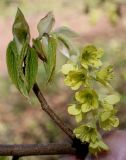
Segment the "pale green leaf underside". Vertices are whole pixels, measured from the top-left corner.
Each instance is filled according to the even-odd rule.
[[[78,36],[78,34],[72,30],[65,26],[61,27],[60,27],[55,30],[56,33],[62,34],[68,37],[69,37],[73,38]]]
[[[37,27],[39,34],[39,38],[43,38],[42,37],[44,33],[49,33],[51,30],[54,24],[55,20],[53,15],[52,12],[50,12],[42,19],[41,19],[37,26]]]

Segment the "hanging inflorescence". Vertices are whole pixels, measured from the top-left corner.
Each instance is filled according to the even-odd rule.
[[[100,134],[98,130],[98,128],[104,130],[104,131],[108,131],[112,130],[113,127],[117,127],[119,125],[119,121],[117,117],[116,116],[117,111],[114,107],[114,105],[118,102],[120,98],[119,94],[115,92],[113,88],[111,87],[110,82],[112,80],[113,76],[113,70],[112,66],[103,67],[102,65],[101,58],[103,55],[103,50],[100,48],[97,49],[95,46],[91,45],[87,45],[81,50],[81,54],[80,55],[76,57],[76,61],[70,60],[69,59],[68,63],[62,66],[62,72],[65,76],[65,84],[75,91],[74,103],[69,105],[68,108],[68,113],[73,116],[75,116],[76,121],[80,125],[73,131],[77,138],[78,138],[83,142],[88,142],[89,144],[89,149],[91,153],[96,154],[101,151],[104,150],[108,150],[108,146],[104,143]],[[102,94],[98,92],[98,87],[95,86],[97,85],[101,85],[104,90],[104,88],[108,91]]]

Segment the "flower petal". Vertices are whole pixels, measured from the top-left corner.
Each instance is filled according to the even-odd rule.
[[[75,70],[76,67],[72,64],[66,64],[62,66],[61,71],[62,73],[66,75],[71,71]]]
[[[81,113],[81,108],[75,104],[71,104],[68,108],[68,113],[71,115],[77,115]]]

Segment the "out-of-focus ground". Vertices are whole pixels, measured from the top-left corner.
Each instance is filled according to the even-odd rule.
[[[31,102],[29,103],[16,89],[8,77],[6,65],[6,48],[9,42],[12,38],[12,26],[14,19],[16,13],[17,7],[21,8],[29,24],[31,32],[31,36],[35,37],[38,35],[36,27],[38,22],[42,17],[46,15],[48,11],[53,11],[56,20],[55,27],[62,26],[68,26],[81,35],[75,40],[82,44],[93,43],[100,47],[104,48],[105,52],[104,59],[109,64],[114,65],[116,77],[112,84],[122,96],[120,104],[118,105],[120,121],[120,128],[125,129],[126,118],[125,113],[126,115],[126,15],[126,5],[122,5],[121,10],[121,16],[116,25],[112,25],[107,17],[103,15],[95,25],[92,25],[89,20],[89,16],[88,16],[83,12],[84,4],[84,0],[20,0],[22,1],[14,0],[5,0],[1,0],[0,3],[0,143],[38,143],[59,142],[68,141],[68,138],[63,134],[46,114],[42,111],[38,102],[33,93],[31,93]],[[72,97],[72,93],[68,88],[64,86],[62,77],[58,77],[49,89],[44,89],[44,93],[49,103],[56,112],[66,123],[66,124],[74,127],[75,123],[72,117],[70,118],[67,113],[67,104],[71,102]],[[40,68],[39,79],[41,88],[43,89],[43,86],[41,80],[43,76]],[[50,157],[44,156],[43,159],[52,160],[56,160],[57,156]],[[57,158],[61,160],[66,160],[71,158],[61,156]],[[29,158],[22,158],[24,159],[36,159],[34,157]],[[41,156],[36,158],[37,159],[42,159]],[[62,62],[62,57],[58,59]]]

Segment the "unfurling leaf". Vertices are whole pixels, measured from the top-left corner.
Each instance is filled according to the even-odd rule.
[[[47,82],[50,82],[52,79],[55,72],[56,61],[56,57],[57,43],[55,37],[49,37],[48,46],[47,61],[47,63],[45,63],[45,67],[47,76]]]
[[[43,61],[47,61],[46,57],[44,52],[43,45],[39,39],[33,39],[33,45],[37,53],[39,58]]]
[[[64,55],[65,57],[69,59],[70,57],[70,55],[68,49],[63,43],[62,41],[58,40],[58,52]]]
[[[78,55],[79,53],[79,51],[75,44],[73,42],[67,35],[59,33],[56,33],[57,38],[63,43],[68,50],[71,55]]]
[[[57,33],[62,34],[68,37],[73,38],[78,36],[78,34],[72,30],[65,26],[63,27],[58,28],[54,31]]]
[[[29,93],[30,90],[33,86],[35,82],[38,68],[38,58],[36,53],[34,49],[29,47],[28,52],[26,59],[25,74],[27,85],[27,89]]]
[[[22,78],[21,74],[20,76],[19,68],[18,59],[18,55],[16,45],[14,41],[11,41],[8,46],[6,56],[7,64],[8,72],[12,81],[21,92],[23,95],[27,97],[28,96],[28,92],[27,91],[26,86],[23,79]]]
[[[12,32],[13,30],[14,41],[15,39],[16,45],[19,53],[20,55],[20,52],[24,43],[27,41],[28,43],[30,40],[30,36],[29,27],[27,23],[23,14],[19,8],[17,11],[16,17],[14,22]]]
[[[43,34],[46,33],[48,34],[51,30],[55,22],[54,16],[53,16],[52,12],[49,12],[45,17],[41,19],[37,26],[37,27],[39,34],[39,38],[42,38]]]

